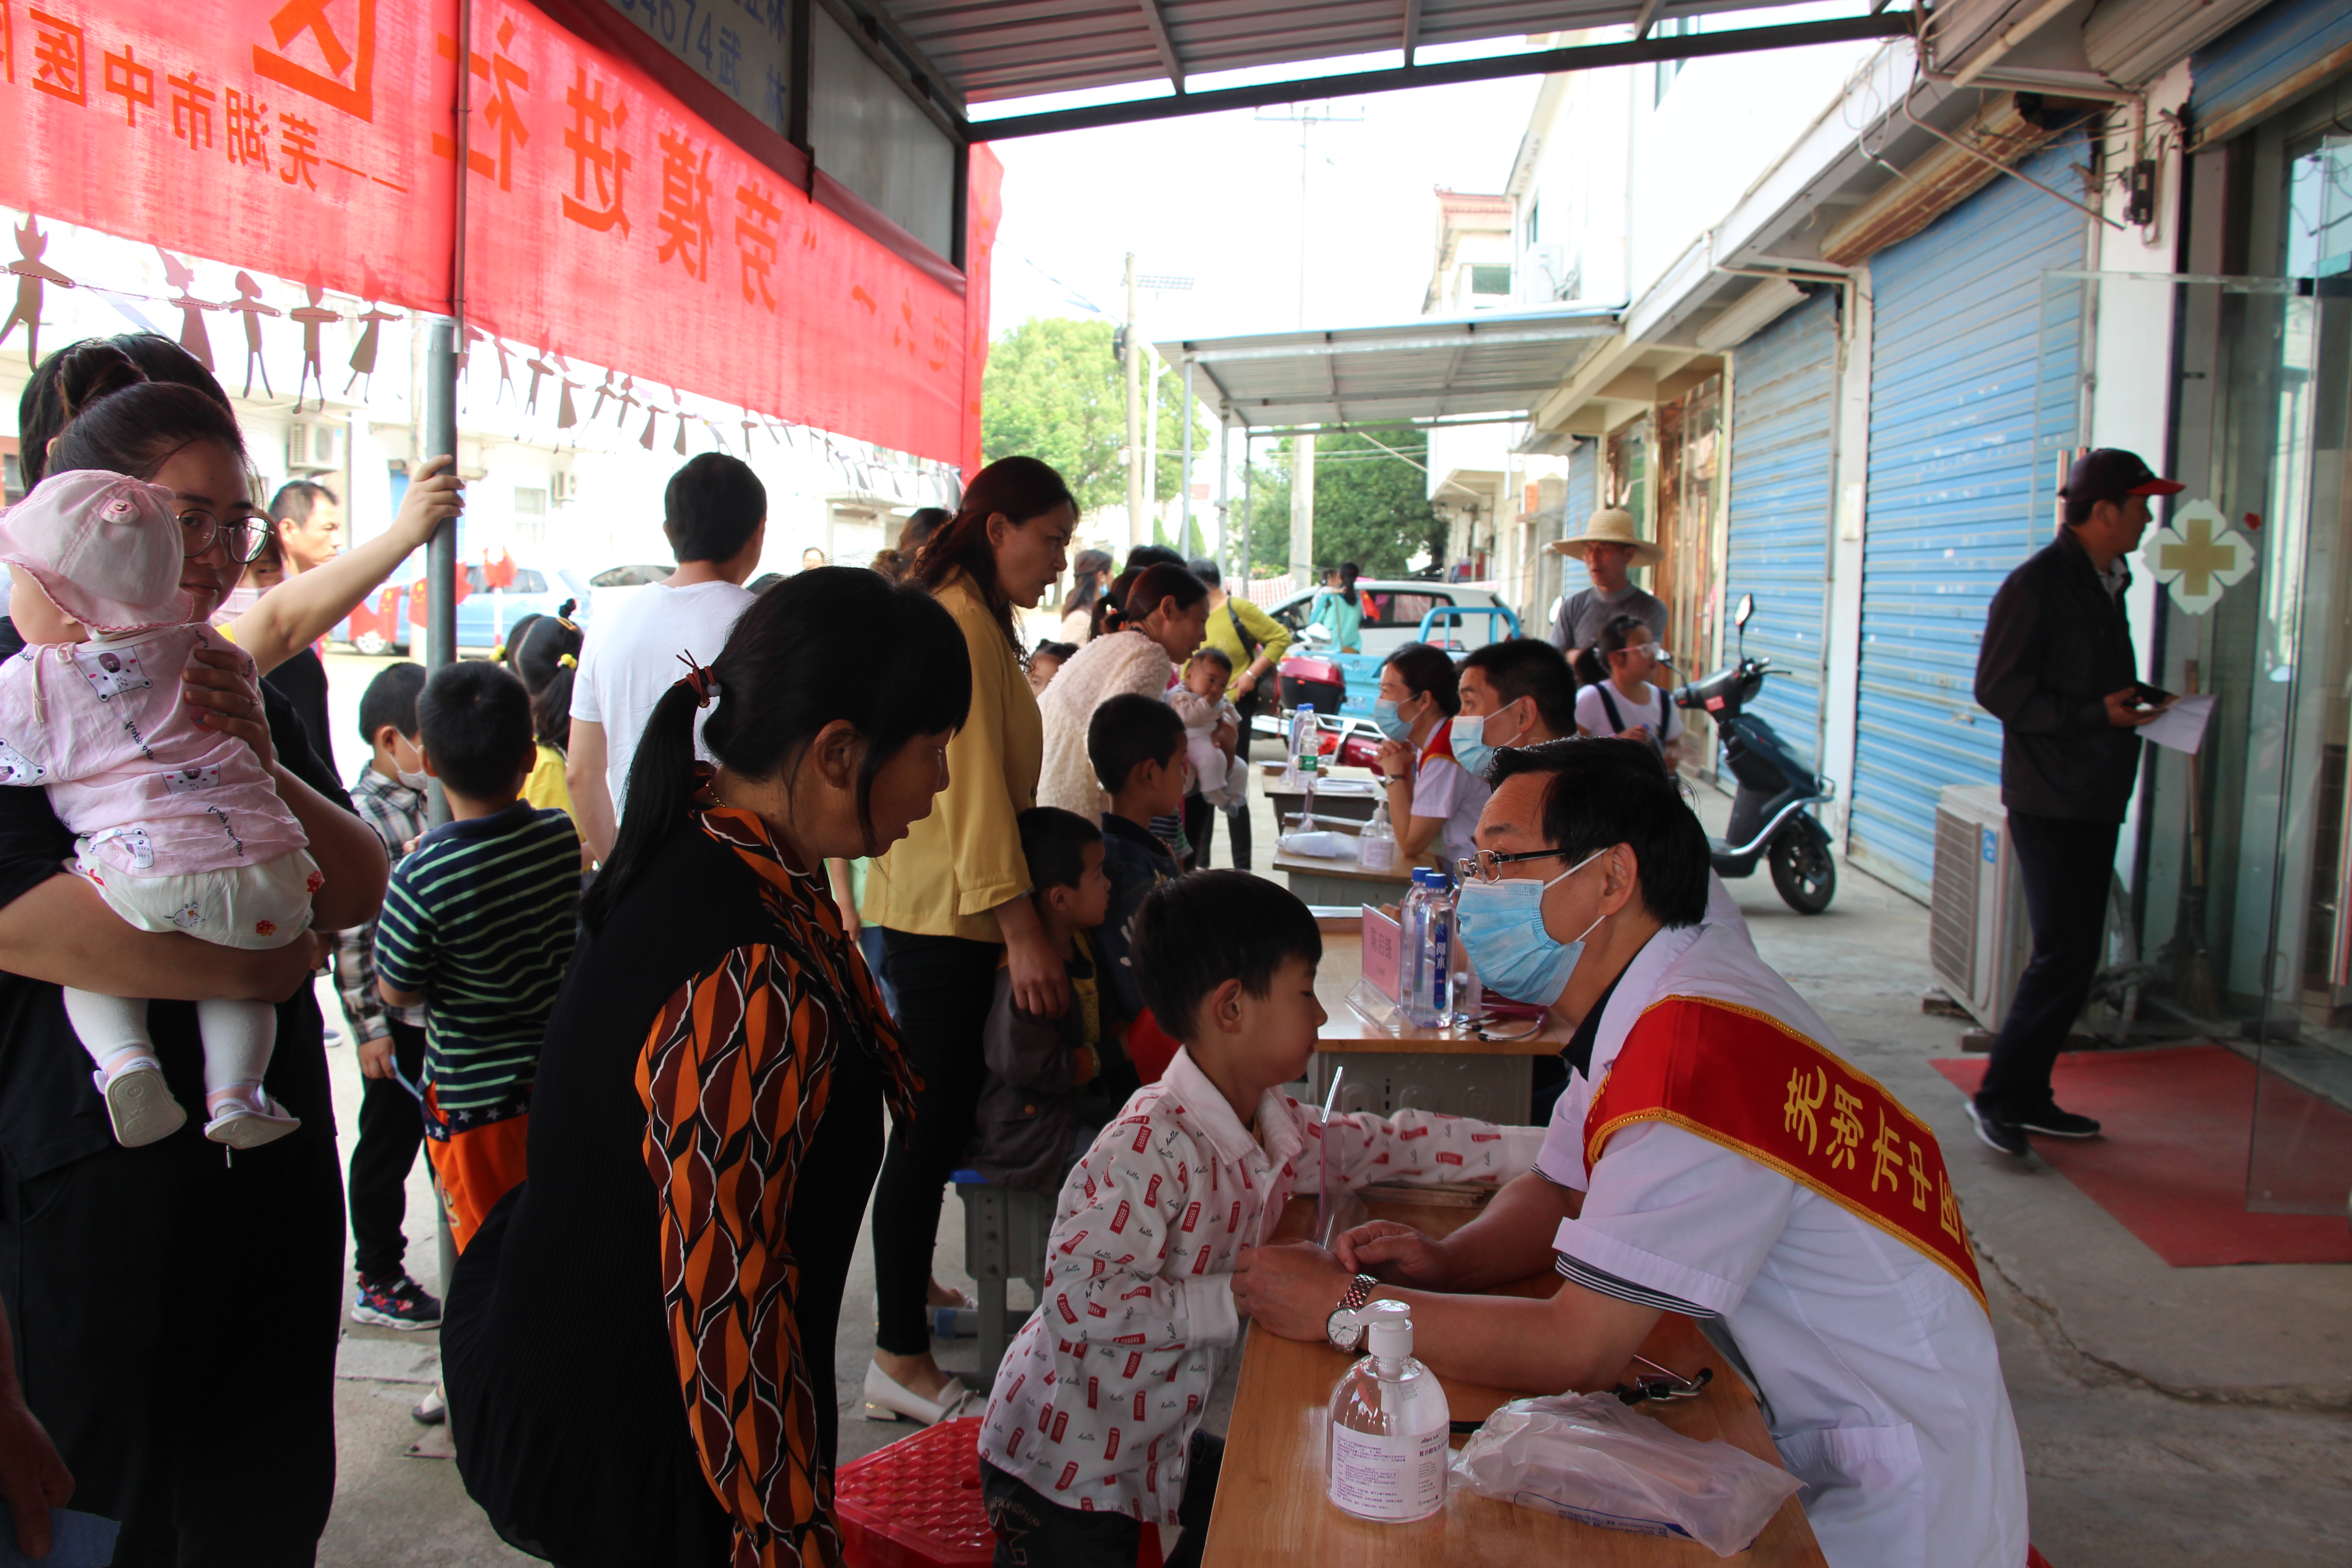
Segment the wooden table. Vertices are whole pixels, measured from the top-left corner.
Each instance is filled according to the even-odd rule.
[[[1318,825],[1369,822],[1383,798],[1375,782],[1369,778],[1318,777],[1315,798],[1315,813]],[[1294,826],[1305,805],[1305,791],[1298,786],[1285,786],[1279,783],[1285,763],[1269,764],[1265,778],[1265,793],[1276,810],[1277,823],[1286,830]]]
[[[1565,1042],[1556,1038],[1484,1040],[1461,1031],[1403,1026],[1392,1031],[1365,1016],[1349,999],[1361,975],[1360,920],[1323,921],[1324,953],[1317,973],[1317,994],[1328,1016],[1320,1031],[1308,1085],[1317,1104],[1328,1094],[1334,1071],[1346,1068],[1340,1110],[1386,1114],[1399,1109],[1417,1108],[1507,1124],[1524,1124],[1529,1117],[1534,1058],[1557,1054]],[[1505,1033],[1520,1034],[1525,1026],[1512,1026]]]
[[[1483,1497],[1450,1483],[1445,1510],[1430,1520],[1381,1525],[1344,1515],[1326,1498],[1324,1453],[1329,1395],[1350,1360],[1324,1344],[1285,1341],[1252,1326],[1247,1331],[1224,1458],[1203,1555],[1204,1568],[1519,1568],[1555,1563],[1609,1568],[1696,1568],[1727,1561],[1698,1542],[1602,1529]],[[1780,1459],[1751,1393],[1687,1317],[1668,1313],[1647,1339],[1641,1353],[1686,1376],[1707,1365],[1717,1373],[1699,1398],[1639,1407],[1688,1437],[1726,1442],[1777,1465]],[[1827,1568],[1797,1498],[1790,1499],[1749,1549],[1727,1562],[1780,1568]],[[1371,1206],[1376,1217],[1398,1219],[1443,1236],[1475,1216],[1474,1208],[1382,1203]],[[1454,1420],[1481,1419],[1518,1394],[1442,1379]],[[1312,1224],[1312,1200],[1293,1199],[1276,1237],[1295,1240]],[[1545,1299],[1562,1283],[1547,1274],[1496,1291]]]

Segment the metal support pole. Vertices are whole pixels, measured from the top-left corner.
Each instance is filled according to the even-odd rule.
[[[1189,553],[1193,548],[1192,531],[1192,479],[1193,465],[1194,378],[1195,362],[1188,356],[1183,365],[1183,395],[1181,417],[1180,500],[1180,549]]]
[[[1221,420],[1219,434],[1217,512],[1216,534],[1214,555],[1222,569],[1228,569],[1234,564],[1228,551],[1230,519],[1230,424]]]
[[[1143,502],[1142,437],[1140,410],[1141,346],[1137,321],[1137,280],[1135,255],[1127,253],[1125,279],[1126,289],[1126,488],[1129,550],[1145,542],[1142,531]]]
[[[1293,468],[1290,503],[1289,569],[1293,578],[1292,592],[1301,592],[1313,585],[1313,533],[1316,436],[1309,431],[1292,436]]]
[[[1254,437],[1245,431],[1243,500],[1243,513],[1238,562],[1240,577],[1244,584],[1250,582],[1252,572],[1252,529],[1254,522],[1253,485],[1254,470]]]
[[[1145,506],[1152,523],[1147,534],[1151,543],[1159,543],[1164,514],[1159,511],[1157,487],[1160,449],[1158,416],[1160,411],[1159,388],[1164,366],[1155,353],[1144,371],[1144,396],[1142,411],[1144,432],[1142,493]],[[1131,339],[1130,352],[1136,352]]]
[[[431,318],[427,334],[423,457],[447,455],[455,465],[458,452],[457,426],[457,361],[462,342],[466,281],[470,110],[470,46],[471,0],[460,0],[457,8],[457,70],[453,121],[456,173],[453,190],[453,247],[449,316]],[[455,581],[457,570],[457,521],[444,520],[428,543],[426,562],[426,664],[428,671],[456,661]],[[448,805],[436,779],[427,792],[429,821],[437,826],[449,820]]]

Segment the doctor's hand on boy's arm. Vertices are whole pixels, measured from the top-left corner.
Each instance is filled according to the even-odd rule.
[[[1374,1220],[1342,1234],[1334,1242],[1333,1250],[1339,1266],[1350,1274],[1369,1273],[1384,1281],[1433,1289],[1448,1289],[1456,1268],[1443,1241],[1398,1221]]]
[[[1243,1248],[1237,1258],[1231,1285],[1237,1314],[1287,1340],[1318,1340],[1325,1336],[1328,1316],[1346,1290],[1351,1274],[1329,1250],[1305,1241]]]

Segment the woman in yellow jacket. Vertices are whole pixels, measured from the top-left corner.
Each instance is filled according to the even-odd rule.
[[[932,1422],[958,1415],[971,1394],[939,1368],[929,1350],[927,1300],[932,1250],[946,1180],[962,1160],[984,1074],[982,1040],[999,967],[1010,968],[1017,1005],[1038,1016],[1060,1017],[1070,1005],[1067,980],[1026,896],[1031,881],[1015,826],[1017,814],[1034,805],[1043,751],[1042,721],[1024,669],[1014,608],[1034,606],[1064,571],[1078,510],[1063,477],[1042,460],[1014,457],[993,462],[974,478],[956,515],[926,541],[908,571],[951,613],[965,638],[973,673],[970,718],[947,748],[948,780],[929,815],[869,869],[861,915],[880,929],[904,1046],[922,1080],[912,1120],[895,1125],[872,1205],[878,1346],[864,1384],[868,1416]]]

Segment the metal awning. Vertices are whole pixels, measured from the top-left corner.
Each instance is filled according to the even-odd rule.
[[[1192,362],[1206,386],[1202,395],[1230,422],[1256,429],[1393,423],[1437,423],[1485,416],[1518,416],[1567,378],[1591,342],[1615,333],[1619,318],[1612,309],[1589,308],[1539,311],[1497,311],[1461,320],[1422,319],[1390,326],[1166,342],[1155,346],[1171,365]]]
[[[1801,0],[817,0],[913,90],[961,123],[966,105],[1136,84],[1158,86],[1137,100],[968,123],[971,139],[987,140],[1331,96],[1351,96],[1417,86],[1907,34],[1916,17],[1880,0],[1851,0],[1853,15],[1785,25],[1753,25],[1711,32],[1676,32],[1680,19],[1764,9]],[[1425,47],[1629,29],[1622,41],[1484,58],[1422,63],[1416,54]],[[1195,76],[1384,55],[1400,59],[1398,68],[1302,74],[1296,81],[1192,91]]]

